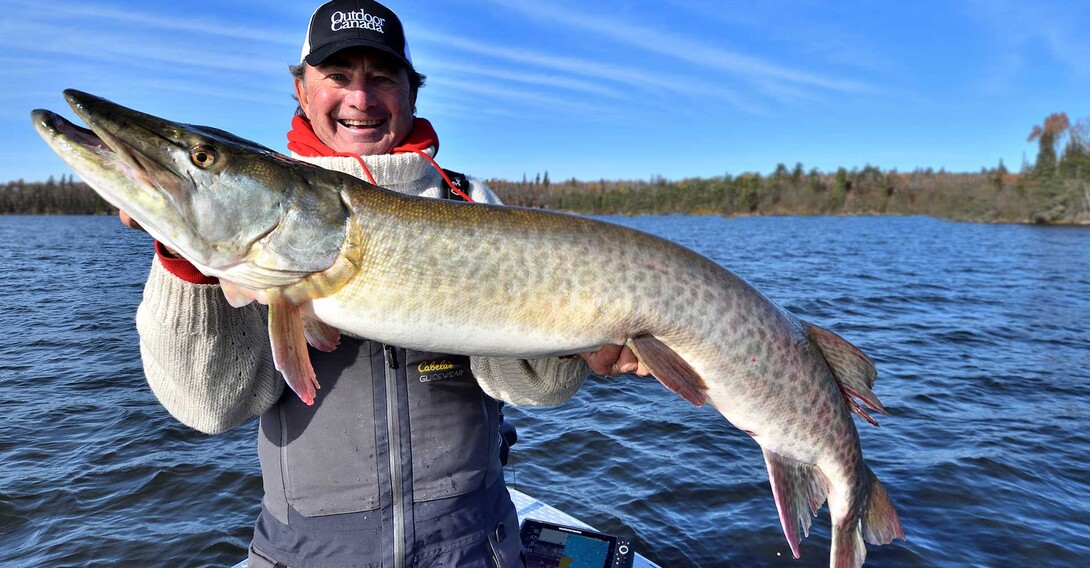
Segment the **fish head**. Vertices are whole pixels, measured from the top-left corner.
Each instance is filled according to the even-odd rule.
[[[131,216],[156,239],[178,252],[204,273],[228,279],[247,288],[258,289],[287,286],[305,276],[331,267],[340,253],[349,214],[337,191],[323,186],[323,170],[289,158],[260,145],[215,128],[178,123],[146,114],[80,91],[67,90],[63,93],[72,110],[89,126],[85,129],[48,110],[34,110],[31,118],[40,136],[102,197]]]

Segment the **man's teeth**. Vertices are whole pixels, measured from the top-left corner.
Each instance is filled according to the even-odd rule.
[[[337,122],[347,127],[375,127],[380,125],[384,121],[378,120],[359,120],[341,119]]]

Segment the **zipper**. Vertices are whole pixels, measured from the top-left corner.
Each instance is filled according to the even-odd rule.
[[[391,345],[384,345],[384,349],[387,365],[389,369],[398,369],[398,364],[395,348]]]
[[[394,568],[403,568],[405,564],[405,530],[404,491],[401,470],[401,440],[399,424],[397,375],[398,363],[394,346],[384,344],[384,357],[387,364],[385,374],[386,408],[389,449],[389,465],[391,477],[392,499]]]
[[[491,539],[488,539],[487,542],[489,550],[491,554],[491,559],[493,563],[496,568],[503,568],[498,552],[496,551],[496,547],[493,543]]]
[[[288,422],[286,416],[285,404],[278,404],[278,413],[280,424],[280,431],[281,435],[280,446],[280,468],[282,479],[282,485],[285,489],[286,498],[294,499],[292,492],[292,486],[289,472],[288,451],[289,438],[288,433]]]

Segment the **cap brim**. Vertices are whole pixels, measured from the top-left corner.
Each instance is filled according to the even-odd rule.
[[[306,63],[312,66],[317,66],[336,53],[348,48],[359,47],[367,48],[376,50],[392,56],[398,61],[407,66],[410,70],[413,69],[412,63],[401,54],[392,49],[386,44],[361,38],[351,38],[327,44],[313,51],[303,59]]]

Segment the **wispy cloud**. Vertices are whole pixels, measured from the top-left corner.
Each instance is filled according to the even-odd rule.
[[[557,55],[503,45],[496,45],[432,30],[418,30],[413,39],[438,44],[447,48],[509,62],[557,71],[573,76],[592,78],[597,81],[619,83],[645,91],[665,91],[692,97],[702,97],[725,102],[736,109],[757,114],[764,112],[763,106],[746,99],[733,90],[681,75],[657,71],[653,73],[638,69],[600,62],[592,59]]]
[[[438,73],[464,75],[501,79],[506,82],[521,83],[584,93],[620,100],[631,99],[628,95],[618,89],[607,86],[601,82],[579,79],[564,75],[527,72],[523,70],[506,69],[490,66],[447,61],[440,67]]]
[[[970,0],[967,12],[970,17],[984,25],[997,45],[1011,56],[1027,61],[1029,50],[1042,48],[1058,61],[1064,63],[1071,72],[1090,75],[1090,36],[1087,32],[1089,10],[1082,2],[1067,3],[1042,1],[1029,4],[1019,2]]]
[[[24,10],[20,17],[0,19],[0,45],[8,52],[16,51],[34,57],[63,57],[64,65],[89,60],[107,64],[131,66],[167,65],[176,70],[268,72],[274,70],[283,73],[286,62],[278,62],[269,57],[270,45],[281,51],[293,44],[276,31],[218,24],[212,21],[196,19],[180,19],[138,10],[126,11],[110,8],[75,5],[50,6],[48,11],[38,4],[33,7],[21,2],[18,6]],[[54,17],[56,13],[64,13],[64,18]]]
[[[666,55],[676,59],[707,68],[731,73],[758,84],[772,84],[779,82],[815,87],[841,93],[871,92],[875,90],[873,86],[851,79],[821,75],[788,67],[759,58],[728,50],[688,36],[667,32],[657,28],[626,22],[614,17],[607,18],[585,11],[579,11],[568,4],[562,8],[555,3],[495,2],[506,8],[520,11],[529,18],[552,21],[568,27],[591,32],[601,37],[605,37],[645,51]]]
[[[480,81],[461,81],[442,78],[436,81],[436,86],[440,86],[445,90],[453,90],[471,93],[487,98],[489,106],[513,106],[517,101],[542,109],[548,109],[555,113],[560,111],[587,117],[607,117],[616,114],[616,108],[601,104],[588,103],[583,100],[569,96],[553,96],[539,91],[533,92],[511,87],[503,83]]]
[[[285,71],[281,89],[265,87],[242,89],[180,79],[159,78],[135,79],[131,84],[146,87],[149,92],[187,93],[203,99],[234,100],[270,106],[293,104],[292,99],[293,92],[290,82],[290,76]]]
[[[1029,4],[1006,1],[970,0],[965,11],[967,17],[981,26],[991,41],[995,51],[987,71],[986,84],[994,91],[1006,88],[1030,70],[1035,58],[1046,54],[1065,67],[1070,73],[1085,77],[1090,75],[1090,37],[1087,33],[1087,26],[1090,22],[1090,7],[1083,3],[1040,2]]]
[[[159,42],[145,36],[136,37],[128,34],[104,33],[73,33],[57,34],[56,28],[30,22],[14,30],[0,23],[0,47],[28,50],[26,40],[36,37],[54,37],[52,41],[40,43],[29,50],[34,54],[61,56],[77,61],[91,60],[109,64],[121,64],[128,66],[170,65],[175,69],[195,69],[225,71],[236,70],[259,71],[274,68],[282,72],[285,68],[283,63],[275,63],[265,56],[226,53],[211,55],[205,47],[192,47]]]
[[[725,2],[721,0],[667,0],[669,5],[697,21],[712,23],[724,38],[742,34],[756,36],[789,48],[798,55],[811,55],[822,63],[848,69],[881,72],[890,69],[891,57],[887,51],[877,47],[871,34],[860,34],[853,21],[841,16],[837,11],[855,9],[843,4],[831,6],[823,2],[804,2],[797,0],[766,1],[758,3],[748,2]]]
[[[38,1],[28,2],[14,1],[11,8],[17,7],[24,12],[24,17],[44,23],[52,23],[56,28],[69,30],[95,26],[96,22],[108,22],[116,24],[128,24],[130,30],[158,30],[164,32],[183,32],[191,35],[208,35],[230,40],[300,47],[302,36],[297,38],[280,30],[249,27],[235,22],[228,24],[220,20],[197,17],[188,12],[184,18],[171,17],[163,12],[153,12],[154,5],[149,5],[148,9],[134,10],[84,4],[51,2],[47,6]],[[55,16],[63,14],[60,18]]]

